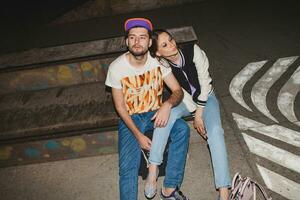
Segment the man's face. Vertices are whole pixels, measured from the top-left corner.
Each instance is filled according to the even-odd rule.
[[[136,27],[129,30],[128,37],[126,40],[126,43],[131,54],[135,56],[141,56],[146,54],[148,50],[152,43],[152,41],[149,37],[148,30],[144,28],[140,27]]]

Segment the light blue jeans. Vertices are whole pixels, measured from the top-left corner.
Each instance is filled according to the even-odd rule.
[[[138,200],[138,172],[140,163],[141,155],[141,149],[139,144],[135,137],[122,120],[120,120],[119,125],[118,143],[119,159],[119,178],[120,200]],[[189,127],[183,119],[179,119],[175,121],[173,128],[170,131],[170,141],[169,146],[168,159],[165,173],[164,186],[168,188],[173,188],[180,187],[183,180],[186,157],[188,149],[189,141],[189,137],[190,131]],[[154,129],[153,121],[151,119],[155,113],[155,111],[140,114],[136,114],[130,115],[135,124],[139,129],[143,133]]]
[[[211,155],[212,162],[216,188],[225,187],[230,187],[231,182],[228,164],[227,152],[224,137],[224,131],[221,124],[219,104],[217,99],[214,93],[211,93],[209,96],[202,116],[207,133],[207,141]],[[176,107],[172,108],[169,120],[166,126],[161,128],[155,128],[153,135],[151,148],[150,153],[149,161],[151,164],[160,165],[163,159],[163,153],[171,130],[176,119],[186,116],[191,115],[183,102]]]

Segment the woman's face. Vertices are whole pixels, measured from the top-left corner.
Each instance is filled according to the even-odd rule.
[[[168,34],[164,32],[160,33],[157,40],[157,50],[156,54],[157,56],[161,56],[167,58],[169,58],[177,55],[178,53],[178,51],[175,40]]]

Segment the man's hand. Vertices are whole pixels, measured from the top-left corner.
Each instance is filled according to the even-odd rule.
[[[198,132],[204,139],[207,139],[207,135],[204,123],[202,117],[203,109],[205,108],[201,107],[198,107],[195,113],[194,123],[194,127]]]
[[[142,134],[139,134],[138,138],[137,136],[138,143],[139,143],[141,148],[146,150],[150,150],[151,146],[151,140],[146,136]]]
[[[169,119],[170,114],[172,106],[170,103],[166,102],[159,108],[159,109],[151,119],[151,120],[155,120],[154,123],[154,127],[165,127]]]
[[[142,134],[130,116],[127,110],[125,105],[124,98],[123,94],[122,89],[118,89],[112,88],[112,93],[115,106],[117,111],[121,118],[127,126],[132,132],[135,137],[138,141],[139,144],[141,148],[148,150],[150,150],[151,144],[151,140],[147,137]]]

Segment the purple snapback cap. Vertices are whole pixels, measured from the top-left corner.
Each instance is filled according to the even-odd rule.
[[[125,21],[124,26],[125,31],[127,31],[134,27],[141,27],[145,28],[150,31],[153,31],[153,27],[151,21],[147,19],[143,18],[130,18]]]

